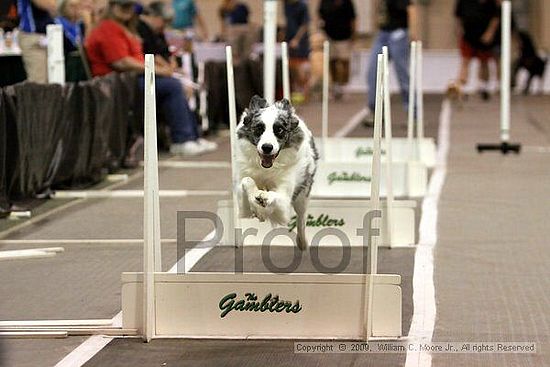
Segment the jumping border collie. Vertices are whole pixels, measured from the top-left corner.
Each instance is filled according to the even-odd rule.
[[[314,143],[313,135],[306,125],[296,114],[294,109],[288,100],[284,99],[269,105],[266,100],[258,96],[253,96],[249,106],[243,113],[237,128],[237,160],[240,182],[238,193],[240,216],[245,218],[256,217],[262,222],[268,220],[274,225],[287,226],[291,218],[293,208],[297,216],[297,245],[302,250],[307,249],[307,240],[305,234],[305,222],[309,196],[313,182],[319,156]]]

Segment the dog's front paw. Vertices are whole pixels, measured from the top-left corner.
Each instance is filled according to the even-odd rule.
[[[266,208],[272,206],[275,200],[275,197],[268,192],[267,191],[259,190],[254,197],[255,203],[264,208]]]
[[[258,190],[255,194],[250,197],[250,205],[253,216],[257,218],[262,222],[266,220],[271,218],[274,210],[274,206],[275,198],[273,194],[269,192],[261,190]]]

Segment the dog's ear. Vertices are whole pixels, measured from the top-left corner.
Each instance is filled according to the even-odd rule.
[[[249,105],[249,109],[253,111],[254,110],[258,110],[267,107],[267,101],[263,98],[257,95],[254,95],[251,99]]]
[[[291,103],[288,99],[284,98],[278,102],[278,107],[292,114],[293,112],[294,114],[294,109]]]
[[[294,129],[298,128],[299,122],[298,118],[293,114],[292,113],[290,120],[290,126],[291,130],[296,130]]]
[[[245,126],[249,126],[251,124],[252,120],[252,115],[249,109],[247,107],[243,112],[240,119],[241,123]]]

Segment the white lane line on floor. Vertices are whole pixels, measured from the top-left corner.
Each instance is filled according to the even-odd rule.
[[[110,244],[114,245],[131,244],[143,244],[143,239],[45,239],[15,239],[13,240],[0,240],[0,245],[53,245],[57,244],[62,245],[68,245],[72,244],[75,245],[88,244],[105,245]],[[161,239],[161,243],[176,243],[176,239]]]
[[[224,169],[231,168],[230,162],[226,161],[189,161],[167,160],[160,160],[158,166],[161,168],[187,168],[210,169]],[[143,162],[140,162],[140,166],[143,166]]]
[[[103,336],[99,335],[95,335],[90,337],[55,365],[55,367],[79,367],[83,365],[92,358],[114,339],[114,337]],[[215,232],[213,231],[204,237],[202,241],[196,247],[189,249],[177,263],[172,266],[168,272],[175,273],[178,268],[178,263],[185,263],[185,272],[190,271],[195,264],[214,247],[207,242],[214,237]],[[116,327],[122,327],[122,311],[112,318],[112,325]]]
[[[345,137],[355,129],[367,115],[367,110],[368,109],[364,108],[359,111],[353,116],[351,118],[347,123],[334,134],[334,137]]]
[[[434,263],[433,254],[437,241],[437,231],[438,203],[445,180],[447,159],[450,143],[450,132],[451,104],[446,98],[442,105],[439,123],[438,140],[437,163],[429,183],[428,192],[422,203],[422,213],[419,230],[419,242],[415,255],[413,282],[413,299],[414,311],[409,332],[409,339],[414,342],[431,342],[435,325],[436,311],[434,277]],[[421,353],[407,352],[406,367],[431,367],[432,358],[429,353]]]

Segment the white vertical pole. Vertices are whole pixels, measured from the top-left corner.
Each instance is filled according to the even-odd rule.
[[[417,136],[418,140],[417,145],[417,149],[419,149],[418,144],[420,144],[420,139],[424,138],[424,117],[423,94],[423,46],[422,41],[417,41],[417,49],[416,51],[417,55],[416,70],[417,68],[416,83],[416,88],[417,96],[416,94],[417,108]]]
[[[205,64],[202,60],[198,65],[198,83],[201,88],[199,94],[199,113],[201,117],[201,126],[203,131],[207,131],[209,128],[209,122],[207,114],[207,93],[206,89],[204,85],[205,81]]]
[[[385,141],[386,161],[386,197],[387,205],[386,216],[387,230],[386,237],[390,247],[392,247],[393,211],[393,203],[394,199],[393,190],[393,168],[392,145],[392,129],[391,106],[391,102],[389,86],[389,56],[388,49],[385,45],[383,48],[384,64],[384,80],[383,84],[384,98],[384,117]]]
[[[409,143],[412,143],[412,140],[414,132],[415,108],[415,101],[416,79],[416,41],[412,41],[410,47],[410,53],[409,84],[408,115],[407,136]]]
[[[54,83],[64,85],[65,83],[65,66],[63,40],[63,29],[61,25],[56,24],[47,25],[46,32],[47,30],[47,53],[48,75],[48,83],[52,84]]]
[[[328,132],[328,106],[330,74],[329,72],[330,50],[330,45],[328,40],[325,40],[323,46],[323,74],[322,107],[322,135],[323,155],[323,159],[326,160],[327,154]]]
[[[377,60],[377,73],[376,96],[374,125],[372,169],[371,174],[372,178],[371,185],[371,210],[380,210],[380,200],[379,196],[380,190],[380,172],[381,150],[381,129],[383,114],[383,85],[384,59],[382,54],[379,54]],[[373,329],[372,325],[373,317],[374,277],[377,273],[378,241],[379,236],[372,237],[369,251],[370,263],[368,289],[367,313],[366,318],[366,333],[367,339],[373,336]]]
[[[230,125],[230,140],[231,158],[232,180],[232,185],[233,215],[232,219],[233,227],[230,228],[232,231],[229,238],[233,238],[236,246],[242,245],[236,243],[235,233],[234,228],[240,228],[240,224],[238,208],[237,188],[239,184],[239,174],[237,164],[236,154],[237,146],[236,141],[237,137],[236,133],[237,123],[236,104],[235,95],[234,76],[232,52],[231,46],[226,46],[226,60],[227,76],[228,96]]]
[[[288,42],[282,42],[281,47],[282,70],[283,93],[284,98],[290,101],[291,97],[290,92],[290,81],[289,70],[288,47]]]
[[[511,1],[507,0],[502,2],[502,26],[501,42],[502,46],[501,59],[501,136],[501,142],[508,142],[510,137],[510,104],[511,54]]]
[[[144,186],[144,242],[143,303],[143,329],[144,339],[148,342],[155,336],[155,290],[154,275],[155,271],[160,271],[160,229],[159,206],[158,165],[156,122],[155,79],[155,66],[154,55],[148,54],[145,59],[144,91],[145,95],[145,114],[144,139],[145,149]]]
[[[276,56],[275,52],[276,42],[277,20],[277,0],[264,0],[264,34],[263,38],[264,50],[264,97],[271,105],[275,100],[275,87],[276,65]]]

